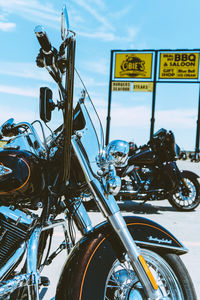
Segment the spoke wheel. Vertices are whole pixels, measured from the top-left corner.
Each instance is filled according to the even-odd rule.
[[[187,186],[187,189],[186,189],[181,186],[180,185],[179,190],[170,197],[169,201],[173,207],[174,207],[179,210],[184,211],[191,211],[195,209],[200,203],[200,194],[199,196],[200,188],[199,183],[197,179],[187,174],[183,176],[185,182]]]
[[[113,232],[107,228],[110,234],[106,230],[106,236],[99,233],[82,245],[78,245],[78,251],[72,255],[63,269],[58,286],[55,299],[58,300],[110,300],[146,300],[147,298],[140,282],[129,261],[122,262],[120,258],[125,257],[118,248],[113,249]],[[163,249],[146,249],[140,248],[143,255],[158,285],[161,295],[160,299],[164,300],[197,300],[193,284],[186,268],[178,255],[170,253]],[[135,230],[135,226],[127,223],[130,233],[134,234]]]
[[[146,299],[143,289],[138,279],[129,262],[121,263],[116,259],[108,275],[105,290],[104,300],[142,300]],[[156,281],[163,299],[170,300],[180,300],[184,299],[182,289],[176,276],[171,267],[167,264],[165,260],[156,253],[149,250],[142,250],[142,254],[144,257]]]

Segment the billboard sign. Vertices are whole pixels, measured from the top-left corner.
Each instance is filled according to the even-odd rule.
[[[153,82],[134,82],[133,87],[133,91],[136,92],[153,92]]]
[[[162,79],[198,79],[199,67],[199,53],[175,52],[170,52],[168,53],[160,53],[160,59],[159,78]]]
[[[131,82],[125,81],[124,82],[120,81],[113,81],[112,84],[112,91],[126,91],[130,92],[131,90]]]
[[[117,78],[121,79],[128,78],[136,78],[151,79],[152,77],[152,53],[142,53],[136,52],[138,53],[116,53],[115,56],[115,68],[114,77]]]

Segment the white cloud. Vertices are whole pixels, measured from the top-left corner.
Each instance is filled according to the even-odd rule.
[[[133,41],[134,38],[135,40],[135,38],[139,32],[139,29],[138,28],[130,27],[127,29],[127,36],[125,38],[129,41]]]
[[[29,97],[33,97],[38,98],[39,93],[37,88],[33,89],[35,88],[20,87],[4,85],[0,85],[0,93],[3,93],[17,95]]]
[[[22,121],[31,122],[36,118],[37,114],[36,110],[35,112],[34,112],[27,109],[23,109],[21,108],[18,110],[17,108],[13,111],[12,112],[10,107],[2,106],[0,112],[0,125],[2,125],[8,119],[13,117],[15,120],[15,122],[20,122]]]
[[[46,69],[37,68],[35,63],[14,62],[1,62],[0,60],[0,74],[13,76],[18,77],[27,78],[37,80],[50,82],[51,81],[50,76],[47,72]],[[20,73],[19,71],[20,69]]]
[[[118,127],[122,127],[131,126],[136,128],[140,128],[146,124],[146,123],[150,124],[151,109],[145,106],[131,107],[123,107],[120,105],[113,104],[111,112],[112,126],[117,128]],[[163,127],[169,130],[174,128],[179,129],[187,129],[192,128],[190,129],[196,128],[197,113],[195,109],[173,109],[175,110],[170,110],[156,111],[155,118],[155,123],[157,128]]]
[[[106,28],[112,30],[115,28],[113,26],[109,21],[104,15],[99,13],[99,11],[94,8],[94,4],[93,4],[90,6],[86,1],[82,0],[74,0],[77,4],[89,12],[92,16],[93,17],[99,22]]]
[[[130,5],[126,5],[121,8],[117,11],[112,11],[109,13],[109,17],[113,20],[119,21],[120,19],[125,17],[126,15],[132,11],[133,11],[132,4]]]
[[[170,127],[180,128],[182,129],[186,128],[186,129],[190,128],[194,128],[196,127],[197,111],[194,109],[176,109],[172,110],[158,111],[156,113],[156,120],[157,124],[161,124],[159,125],[163,127],[168,127],[170,130]]]
[[[149,108],[145,106],[133,107],[124,107],[120,105],[113,105],[112,110],[112,117],[111,115],[112,121],[112,126],[117,127],[129,126],[140,127],[145,125],[147,119],[149,123],[150,111],[150,109]]]
[[[0,22],[0,30],[4,31],[8,32],[6,31],[11,31],[16,28],[16,24],[15,23],[7,22]]]
[[[93,4],[91,5],[97,5],[99,8],[104,9],[106,8],[106,6],[104,2],[105,1],[99,0],[89,0],[87,1]]]
[[[0,93],[2,93],[21,96],[28,97],[30,97],[38,99],[39,97],[39,90],[40,86],[32,87],[22,86],[4,85],[0,85]],[[55,84],[51,84],[50,87],[53,93],[53,96],[55,100],[59,98],[58,91],[58,90],[59,89],[55,88]]]
[[[125,34],[120,33],[116,34],[115,33],[108,30],[100,29],[96,28],[98,29],[93,28],[92,30],[88,31],[88,29],[84,30],[81,30],[77,29],[77,34],[84,37],[101,40],[107,42],[117,42],[121,44],[126,43],[133,43],[133,42],[138,34],[139,32],[139,28],[127,28],[125,32]]]
[[[102,40],[107,42],[111,42],[116,40],[117,38],[117,37],[114,33],[105,31],[103,31],[96,29],[98,30],[93,30],[89,32],[87,30],[87,32],[85,31],[77,30],[77,34],[79,34],[81,36],[93,39],[97,39]]]
[[[83,63],[84,67],[87,71],[93,71],[91,72],[103,75],[108,75],[109,73],[110,62],[109,61],[109,56],[108,59],[105,59],[101,58],[100,60],[96,61],[90,61],[92,60]]]
[[[45,24],[54,28],[59,28],[60,26],[60,13],[55,10],[51,5],[47,3],[43,4],[40,2],[36,0],[31,0],[27,1],[23,0],[11,0],[7,1],[3,0],[0,0],[0,7],[3,11],[5,13],[10,14],[14,14],[19,15],[24,18],[32,21],[37,22],[45,23]]]

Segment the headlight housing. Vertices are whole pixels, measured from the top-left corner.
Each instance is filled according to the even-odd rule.
[[[116,167],[124,167],[127,163],[128,156],[129,152],[129,143],[125,141],[121,140],[114,140],[110,142],[107,147],[107,153],[113,157],[114,161],[115,168]]]

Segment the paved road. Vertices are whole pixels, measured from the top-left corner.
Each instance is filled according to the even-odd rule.
[[[142,205],[137,202],[129,201],[125,203],[119,203],[123,215],[133,215],[146,217],[157,222],[165,227],[170,231],[189,249],[189,253],[183,256],[181,256],[193,280],[199,300],[200,300],[200,274],[199,276],[200,265],[200,206],[194,212],[178,212],[172,208],[168,201],[162,201],[148,202]],[[41,299],[46,300],[53,300],[54,298],[56,286],[62,267],[66,258],[66,254],[63,252],[56,258],[54,262],[43,271],[43,274],[49,277],[51,284],[48,290],[43,289],[41,296]],[[190,170],[192,170],[200,175],[200,163],[192,163],[183,161],[179,163],[180,168]],[[97,212],[89,212],[94,225],[104,220],[103,217]],[[55,233],[53,247],[55,248],[63,238],[61,230],[57,229]]]

